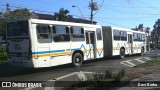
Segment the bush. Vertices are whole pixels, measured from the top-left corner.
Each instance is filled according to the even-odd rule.
[[[112,71],[110,70],[106,70],[105,73],[105,79],[113,78],[112,77]]]
[[[94,73],[93,76],[93,83],[95,87],[99,87],[104,86],[104,83],[103,82],[105,78],[105,74],[101,71]]]
[[[95,87],[103,87],[107,85],[108,85],[112,84],[109,82],[112,81],[110,82],[114,81],[118,82],[121,81],[122,77],[124,77],[125,73],[125,72],[124,68],[123,70],[116,71],[108,70],[102,71],[102,70],[92,74],[93,78],[91,79],[90,80],[88,76],[86,81],[80,81],[76,84],[75,84],[71,86],[75,89],[73,90],[85,90],[87,86],[88,88],[88,86]],[[104,81],[108,81],[106,82],[104,84]]]
[[[124,77],[125,73],[125,70],[118,70],[120,71],[115,71],[112,75],[112,77],[115,79],[113,80],[118,82],[121,81],[122,77]]]
[[[101,71],[94,73],[93,76],[93,80],[96,81],[100,81],[105,79],[105,74]]]

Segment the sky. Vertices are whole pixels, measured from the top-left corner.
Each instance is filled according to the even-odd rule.
[[[146,27],[150,27],[152,31],[153,27],[153,26],[159,17],[160,15],[160,4],[159,6],[160,0],[93,0],[95,3],[96,1],[99,6],[99,9],[100,10],[92,12],[94,13],[93,20],[99,22],[96,24],[106,26],[113,26],[125,28],[134,28],[140,24],[143,24],[145,28]],[[17,8],[17,7],[22,8],[29,8],[31,12],[34,12],[47,14],[51,14],[53,15],[56,11],[57,13],[60,8],[68,9],[70,11],[70,15],[73,15],[74,17],[81,18],[84,16],[85,19],[90,19],[90,13],[89,2],[92,0],[0,0],[0,11],[5,11],[5,6],[2,5],[6,5],[4,4],[9,3],[11,7],[9,7],[13,10]],[[80,8],[79,9],[75,7],[71,7],[74,5]],[[82,12],[83,16],[81,15],[80,11]]]

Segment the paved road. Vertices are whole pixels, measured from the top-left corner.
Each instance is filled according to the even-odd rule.
[[[99,70],[112,69],[125,69],[132,68],[132,67],[147,61],[153,56],[147,56],[151,54],[147,54],[143,56],[133,55],[135,56],[129,56],[124,59],[118,59],[115,57],[111,59],[103,60],[91,60],[86,62],[81,66],[83,67],[75,68],[71,67],[71,65],[70,64],[61,66],[53,67],[49,68],[35,69],[22,68],[16,67],[11,67],[13,66],[2,68],[0,65],[0,81],[33,81],[44,81],[52,79],[57,78],[70,73],[82,71],[89,72],[95,72]],[[24,75],[21,74],[23,73]]]

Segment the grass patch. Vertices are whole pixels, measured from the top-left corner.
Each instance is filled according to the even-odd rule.
[[[160,57],[157,57],[155,60],[155,58],[151,60],[146,62],[143,64],[141,65],[150,65],[155,63],[160,62]]]
[[[7,57],[0,57],[0,64],[4,64],[8,63]]]
[[[0,57],[6,57],[7,55],[6,50],[2,50],[4,49],[0,50]]]
[[[8,63],[7,59],[7,55],[6,50],[1,49],[0,52],[0,64],[7,64]]]

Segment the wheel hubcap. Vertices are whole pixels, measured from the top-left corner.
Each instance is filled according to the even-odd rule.
[[[121,50],[121,55],[124,56],[124,50]]]
[[[77,56],[76,61],[77,64],[80,60]]]

